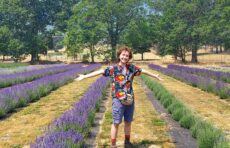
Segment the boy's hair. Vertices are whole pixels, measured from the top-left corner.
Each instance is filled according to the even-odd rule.
[[[124,47],[120,47],[117,51],[117,61],[120,62],[120,58],[119,60],[120,55],[122,52],[123,51],[128,51],[129,53],[129,60],[132,59],[133,55],[132,53],[132,49],[126,46],[122,46]]]

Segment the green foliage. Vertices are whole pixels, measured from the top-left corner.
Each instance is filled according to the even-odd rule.
[[[165,103],[168,108],[169,113],[171,113],[174,120],[179,121],[181,126],[190,129],[192,133],[193,137],[197,138],[198,143],[198,147],[204,148],[215,147],[215,148],[219,147],[228,148],[229,146],[229,142],[225,137],[224,133],[219,129],[217,129],[213,126],[205,121],[199,118],[195,115],[182,103],[174,96],[171,94],[160,84],[146,76],[141,76],[141,77],[145,82],[149,88],[157,94],[157,99],[161,98],[160,101],[163,105]]]
[[[15,68],[23,66],[28,66],[28,63],[0,63],[0,68]]]
[[[151,37],[151,29],[150,24],[146,17],[146,16],[141,15],[140,18],[139,18],[130,22],[127,29],[126,30],[123,39],[125,43],[126,44],[133,48],[134,53],[138,53],[142,54],[142,61],[144,58],[143,56],[144,52],[148,52],[150,47],[152,46],[152,41],[150,37]]]
[[[95,48],[98,42],[102,40],[105,36],[105,28],[104,24],[100,21],[97,5],[90,1],[81,1],[73,7],[73,15],[68,22],[68,33],[65,39],[65,45],[67,46],[67,50],[70,56],[75,56],[83,50],[80,49],[87,48],[90,50],[91,61],[94,62],[94,57],[96,53]]]
[[[121,42],[121,36],[123,32],[127,29],[128,29],[128,24],[137,18],[139,14],[141,8],[142,9],[144,2],[143,0],[119,0],[121,1],[113,0],[96,0],[94,2],[97,7],[99,11],[100,21],[105,23],[107,37],[105,40],[109,43],[111,47],[112,61],[115,61],[116,55],[115,56],[116,48],[117,44]]]
[[[174,111],[178,108],[181,108],[182,106],[182,104],[180,102],[176,101],[174,102],[170,105],[169,105],[167,109],[169,113],[171,113],[176,112]]]
[[[197,140],[198,138],[198,143],[199,147],[203,148],[207,148],[211,147],[218,148],[220,146],[224,148],[230,147],[229,146],[229,145],[227,141],[223,135],[222,131],[215,128],[209,124],[206,125],[202,127],[204,128],[198,130],[198,135]]]
[[[201,46],[206,44],[216,46],[222,46],[227,45],[227,41],[229,44],[229,22],[230,19],[229,14],[230,11],[229,6],[229,2],[225,1],[218,0],[214,1],[210,0],[204,1],[186,1],[168,0],[163,1],[155,1],[150,4],[151,8],[155,13],[151,15],[154,28],[152,29],[156,37],[156,42],[158,50],[161,55],[170,54],[174,55],[175,59],[178,57],[185,63],[186,54],[188,51],[192,51],[192,62],[198,62],[197,57],[197,51]]]
[[[0,119],[6,115],[5,109],[1,108],[0,109]]]
[[[173,119],[177,121],[179,121],[182,117],[187,116],[185,115],[189,112],[188,111],[185,107],[182,106],[180,107],[175,108],[175,110],[173,110],[172,115]]]
[[[8,56],[11,55],[17,63],[21,58],[22,57],[20,57],[22,53],[23,43],[19,40],[15,38],[13,32],[9,30],[10,29],[6,26],[2,26],[1,28],[0,26],[0,54],[4,56]]]
[[[186,115],[181,118],[179,122],[182,127],[189,129],[197,122],[195,120],[197,119],[194,117],[195,116],[190,113],[187,113]]]
[[[56,1],[51,2],[50,0],[39,1],[27,0],[2,0],[0,6],[0,13],[1,19],[0,26],[7,26],[11,32],[12,38],[9,43],[10,49],[9,55],[13,56],[15,61],[19,61],[21,58],[20,56],[24,54],[31,54],[31,62],[35,62],[39,60],[38,54],[45,54],[47,50],[48,42],[47,29],[46,26],[51,25],[54,20],[54,15],[56,12],[56,6],[55,8]]]

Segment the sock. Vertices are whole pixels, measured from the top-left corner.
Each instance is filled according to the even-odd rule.
[[[111,139],[112,145],[116,145],[116,139]]]
[[[125,135],[125,141],[130,141],[130,135]]]

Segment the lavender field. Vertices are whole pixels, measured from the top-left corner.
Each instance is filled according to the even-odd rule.
[[[24,106],[28,103],[37,100],[46,95],[53,90],[71,81],[78,76],[77,75],[77,74],[89,72],[94,70],[100,67],[100,65],[98,64],[90,65],[86,67],[82,67],[82,65],[78,64],[74,65],[70,65],[50,67],[45,69],[28,72],[13,74],[5,75],[5,77],[2,77],[2,81],[6,83],[7,82],[15,79],[15,81],[20,80],[31,80],[31,78],[35,79],[36,80],[26,83],[22,83],[23,81],[20,82],[23,84],[17,84],[10,87],[4,88],[0,90],[0,117],[1,117],[5,116],[8,112],[12,112],[15,108]]]
[[[12,73],[5,73],[0,74],[1,89],[0,90],[0,132],[0,138],[3,142],[0,142],[0,147],[13,147],[17,146],[22,147],[42,148],[57,147],[85,147],[92,128],[95,124],[96,113],[100,110],[102,100],[104,100],[106,93],[110,89],[109,82],[109,78],[101,76],[89,83],[90,78],[81,82],[73,81],[80,74],[85,74],[99,69],[103,65],[97,64],[91,64],[87,65],[79,64],[59,64],[55,65],[37,66],[35,68],[28,66],[24,66],[29,68],[24,71],[19,70]],[[200,145],[214,145],[218,147],[226,146],[230,137],[230,126],[228,122],[230,118],[230,109],[228,100],[230,96],[229,78],[228,73],[221,71],[183,66],[181,65],[170,64],[167,68],[155,64],[141,65],[152,73],[158,72],[164,80],[158,84],[151,84],[154,79],[150,78],[145,82],[157,98],[172,116],[174,120],[181,124],[182,128],[187,128],[191,130],[191,135],[196,139],[198,147],[203,147]],[[134,85],[135,92],[137,92],[135,96],[140,104],[137,107],[138,112],[134,122],[134,132],[142,134],[133,138],[136,146],[143,146],[145,145],[140,141],[141,137],[157,142],[153,139],[161,139],[156,146],[168,145],[166,147],[176,147],[171,140],[170,135],[162,135],[162,133],[167,133],[166,127],[170,125],[157,113],[151,113],[156,110],[148,101],[148,95],[142,98],[145,94],[144,84],[140,84],[140,79],[135,78]],[[64,87],[67,87],[73,94],[72,104],[51,120],[42,119],[44,115],[49,112],[35,109],[46,105],[46,98]],[[111,121],[111,111],[106,109],[103,123],[99,128],[103,129],[96,142],[99,148],[109,146],[108,134]],[[63,101],[58,103],[58,97],[52,97],[51,105],[47,109],[54,105],[52,101],[61,105],[66,103],[68,96],[63,90],[60,95]],[[11,137],[4,139],[9,134],[17,134],[20,132],[12,127],[20,128],[22,133],[15,138]],[[33,136],[29,137],[22,134],[28,133],[34,129]],[[35,108],[31,106],[40,102],[45,102]],[[75,90],[70,88],[79,83],[80,85]],[[22,130],[22,124],[30,130]],[[106,107],[111,108],[111,99]],[[58,108],[49,110],[51,111],[59,112]],[[208,142],[211,138],[214,142],[212,144]],[[41,126],[39,122],[43,122],[48,121]],[[34,115],[42,120],[34,119]],[[142,126],[142,130],[138,131],[140,126]],[[84,92],[79,90],[84,87]],[[155,146],[152,143],[147,146]],[[16,120],[19,124],[14,124]],[[20,113],[16,118],[13,117]],[[164,85],[167,89],[162,88]],[[150,122],[145,119],[149,118]],[[26,124],[31,125],[29,128]],[[24,116],[28,117],[25,120]],[[178,95],[180,99],[177,100]],[[147,113],[150,109],[152,111]]]
[[[230,86],[228,83],[222,82],[225,81],[229,81],[229,73],[220,72],[202,69],[192,68],[187,67],[183,66],[173,65],[168,65],[168,68],[165,68],[158,65],[152,64],[150,64],[149,67],[153,69],[161,72],[172,77],[182,81],[188,84],[201,89],[209,92],[214,93],[219,96],[220,96],[221,99],[229,99],[230,95]]]

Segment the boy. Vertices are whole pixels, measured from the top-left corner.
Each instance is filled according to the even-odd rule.
[[[155,78],[159,80],[162,80],[159,76],[151,73],[132,64],[128,63],[131,58],[132,60],[132,51],[130,48],[126,47],[122,47],[117,51],[117,55],[118,61],[116,65],[110,66],[108,67],[104,70],[102,69],[91,73],[86,75],[81,75],[75,80],[81,80],[85,78],[92,77],[97,75],[102,74],[105,76],[110,76],[112,80],[112,107],[113,123],[111,127],[111,143],[112,143],[111,147],[114,148],[116,147],[116,141],[119,124],[122,122],[122,118],[124,117],[124,124],[125,140],[124,145],[125,143],[125,147],[132,147],[132,143],[130,143],[131,124],[133,119],[134,107],[135,102],[132,84],[134,76],[138,76],[142,73],[146,74]]]

